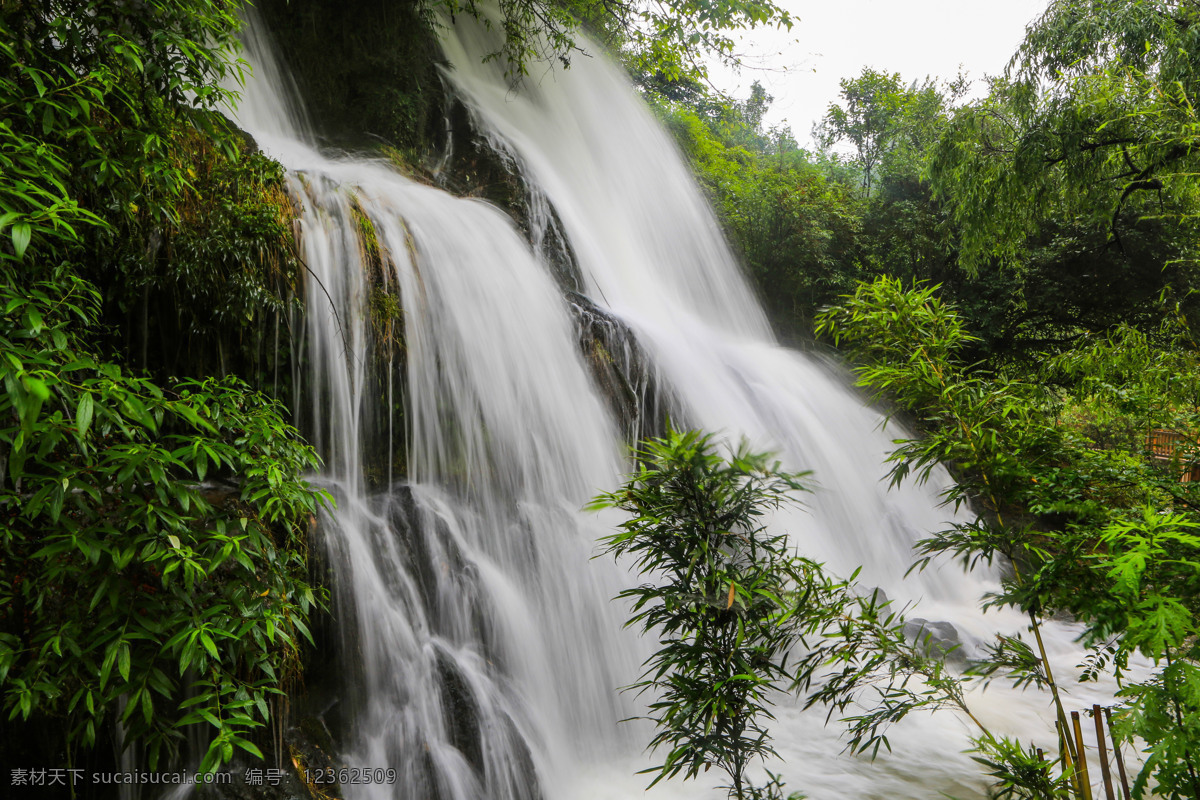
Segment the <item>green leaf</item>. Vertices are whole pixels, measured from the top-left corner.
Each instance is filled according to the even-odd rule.
[[[247,752],[261,760],[264,760],[265,758],[260,749],[252,743],[239,737],[233,737],[232,741]]]
[[[32,236],[32,230],[30,224],[23,222],[13,224],[11,232],[11,237],[15,253],[19,260],[23,260],[26,251],[30,243]]]
[[[122,642],[118,651],[117,663],[118,671],[124,681],[128,682],[130,675],[130,660],[131,656],[130,649],[127,643]]]
[[[94,402],[91,394],[86,392],[81,396],[76,408],[76,428],[81,439],[86,436],[91,424],[94,407]]]
[[[36,398],[39,404],[43,403],[49,398],[50,390],[46,383],[41,379],[30,376],[25,376],[22,380],[26,390]]]
[[[218,650],[213,640],[208,634],[207,632],[201,631],[200,634],[200,640],[203,646],[208,652],[212,658],[219,661],[220,657]]]

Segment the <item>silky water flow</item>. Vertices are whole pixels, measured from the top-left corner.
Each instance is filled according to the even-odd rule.
[[[859,400],[837,368],[779,346],[679,154],[616,67],[596,52],[511,84],[484,28],[465,20],[445,33],[446,83],[469,110],[476,131],[523,179],[530,190],[528,239],[497,207],[406,179],[382,161],[321,154],[259,22],[245,34],[245,57],[254,67],[236,116],[267,153],[283,163],[300,211],[300,250],[309,272],[305,329],[310,432],[326,463],[321,477],[338,501],[323,523],[336,585],[353,728],[343,755],[349,766],[396,769],[397,783],[344,786],[348,797],[408,800],[602,800],[721,797],[712,772],[696,783],[665,782],[646,793],[648,724],[621,721],[639,714],[639,700],[617,690],[637,679],[650,645],[622,626],[628,611],[612,597],[639,578],[596,551],[615,519],[581,512],[589,497],[616,486],[630,466],[624,454],[629,421],[615,419],[578,346],[584,319],[630,334],[610,356],[625,365],[642,360],[675,419],[777,452],[788,469],[814,471],[802,508],[775,515],[797,549],[844,576],[861,566],[860,585],[881,588],[912,616],[953,623],[967,650],[994,634],[1022,629],[1021,618],[975,611],[995,578],[948,563],[904,578],[916,539],[944,526],[953,513],[938,503],[939,482],[888,489],[883,462],[892,438],[904,436]],[[782,696],[771,735],[782,760],[765,765],[812,798],[983,797],[985,784],[966,753],[971,728],[951,712],[913,716],[890,732],[894,752],[872,761],[844,756],[837,723]],[[995,687],[969,698],[977,715],[996,730],[1053,743],[1048,697]],[[382,295],[403,309],[403,387],[374,379],[371,360],[394,358],[369,321],[369,305]],[[371,492],[364,475],[364,449],[400,440],[405,425],[405,480]],[[547,248],[533,245],[557,238],[567,244],[578,295],[561,290]],[[1068,626],[1050,626],[1048,643],[1063,677],[1080,657]],[[1080,708],[1098,689],[1069,685]],[[364,247],[364,228],[379,244]]]

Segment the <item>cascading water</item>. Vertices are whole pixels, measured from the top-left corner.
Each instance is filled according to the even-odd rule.
[[[635,578],[605,559],[591,560],[609,522],[578,511],[591,495],[616,486],[623,471],[621,421],[614,418],[577,346],[581,328],[599,322],[631,331],[679,419],[775,450],[790,468],[813,470],[816,486],[802,511],[779,516],[799,549],[843,575],[862,565],[862,581],[934,619],[953,619],[966,639],[987,637],[987,627],[970,611],[990,580],[948,567],[902,581],[914,540],[946,523],[933,486],[886,491],[882,463],[889,444],[878,414],[863,406],[831,367],[777,346],[712,217],[671,143],[636,99],[620,71],[598,57],[511,87],[497,61],[484,64],[490,34],[467,21],[446,35],[447,78],[491,146],[511,159],[570,247],[584,300],[564,298],[547,263],[499,209],[405,179],[380,161],[325,157],[314,148],[258,25],[247,32],[246,57],[255,66],[238,117],[266,151],[286,165],[300,209],[302,253],[310,272],[307,344],[311,372],[312,429],[339,505],[326,523],[353,677],[347,689],[356,729],[345,756],[353,766],[396,768],[398,785],[347,786],[353,797],[525,800],[535,798],[623,798],[642,793],[647,730],[620,720],[638,712],[615,688],[635,681],[648,646],[622,627],[625,610],[610,599]],[[950,715],[909,720],[891,737],[897,754],[873,764],[838,756],[843,746],[822,716],[785,706],[773,731],[789,786],[816,798],[982,796],[982,783],[964,754],[966,726]],[[368,443],[393,434],[397,418],[372,411],[395,406],[392,390],[372,378],[371,359],[400,357],[371,331],[368,309],[381,293],[402,306],[407,480],[384,491],[368,492],[362,454]],[[998,729],[1048,739],[1044,698],[1006,693],[976,700]],[[666,782],[649,794],[658,797],[695,797],[705,789]],[[1071,658],[1065,633],[1056,648]],[[366,227],[379,247],[363,246]]]

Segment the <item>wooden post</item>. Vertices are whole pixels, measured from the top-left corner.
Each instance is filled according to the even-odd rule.
[[[1124,800],[1131,800],[1131,795],[1119,743],[1112,728],[1110,709],[1105,708],[1104,711],[1106,721],[1108,725],[1114,752],[1114,757],[1117,764],[1122,790]]]
[[[1093,800],[1081,726],[1079,712],[1071,711],[1071,717],[1076,747],[1079,782],[1084,800]]]
[[[1093,704],[1093,714],[1097,738],[1098,753],[1105,792],[1106,800],[1116,800],[1110,774],[1106,750],[1104,731],[1104,723],[1101,708],[1098,704]]]
[[[1075,797],[1082,798],[1082,793],[1078,788],[1078,775],[1074,766],[1074,760],[1071,754],[1071,750],[1066,746],[1070,739],[1067,731],[1057,720],[1055,724],[1059,732],[1060,736],[1060,759],[1064,776],[1069,776],[1069,785],[1076,787]]]

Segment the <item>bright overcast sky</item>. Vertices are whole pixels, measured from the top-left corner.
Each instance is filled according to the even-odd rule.
[[[866,65],[880,71],[899,72],[906,83],[930,76],[940,80],[952,79],[962,68],[974,82],[972,96],[982,94],[982,76],[1001,72],[1023,38],[1025,26],[1044,11],[1048,0],[794,0],[782,0],[781,4],[799,20],[790,32],[756,31],[747,38],[744,48],[750,65],[768,63],[773,69],[744,68],[739,75],[713,69],[712,84],[741,98],[747,97],[752,81],[760,80],[774,100],[766,120],[767,125],[788,124],[801,146],[809,146],[812,125],[838,97],[840,79],[857,76]]]

